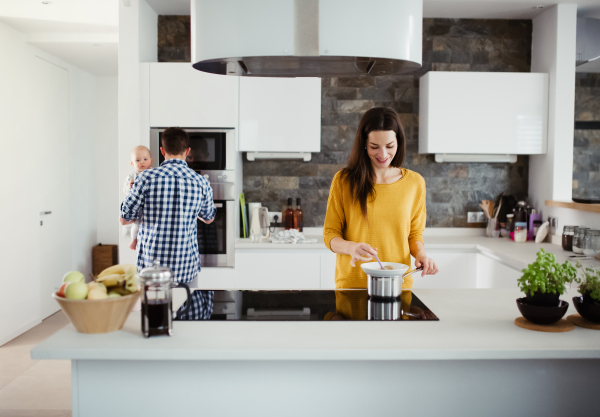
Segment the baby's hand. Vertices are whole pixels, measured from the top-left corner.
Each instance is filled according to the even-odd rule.
[[[131,189],[134,183],[134,180],[130,180],[130,184],[129,185]]]

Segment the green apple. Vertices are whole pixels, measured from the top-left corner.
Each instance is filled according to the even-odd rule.
[[[84,276],[81,272],[77,271],[70,271],[65,274],[63,278],[63,282],[82,282],[86,281]]]
[[[108,294],[108,298],[117,298],[123,296],[120,294],[115,292],[111,292],[109,293]]]
[[[65,292],[65,298],[70,299],[78,300],[82,300],[86,298],[88,294],[88,287],[85,282],[81,281],[82,282],[72,282],[66,287]]]

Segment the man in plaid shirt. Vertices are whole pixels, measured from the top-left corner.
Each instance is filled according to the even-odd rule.
[[[209,181],[188,167],[186,158],[190,151],[188,134],[180,128],[168,128],[162,133],[160,151],[166,159],[159,168],[145,170],[138,176],[121,208],[120,223],[124,225],[133,223],[137,219],[142,208],[144,213],[138,236],[138,253],[137,264],[138,270],[152,265],[157,259],[161,266],[172,268],[174,281],[188,283],[196,277],[200,270],[200,258],[198,249],[197,226],[197,218],[209,225],[214,220],[216,209],[213,200],[213,192]],[[179,310],[178,318],[192,320],[208,320],[212,314],[214,292],[197,290],[191,294],[192,304],[188,315],[181,315],[186,305]]]

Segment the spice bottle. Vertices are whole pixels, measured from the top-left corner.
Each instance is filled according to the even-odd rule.
[[[303,212],[301,208],[301,199],[297,197],[296,206],[296,210],[294,210],[294,229],[296,229],[300,232],[304,231],[303,230]]]
[[[285,230],[289,230],[293,228],[294,224],[294,212],[292,208],[292,198],[288,198],[288,206],[284,214],[285,220]]]
[[[562,246],[563,250],[568,251],[572,251],[573,249],[573,238],[576,226],[564,226],[563,230],[562,239]]]

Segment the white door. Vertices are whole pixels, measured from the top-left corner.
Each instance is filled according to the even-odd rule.
[[[59,310],[59,306],[51,296],[61,284],[62,277],[72,266],[70,230],[69,151],[69,83],[68,70],[36,57],[35,81],[36,87],[36,97],[33,101],[35,108],[34,122],[36,135],[34,150],[38,182],[37,187],[39,201],[40,221],[39,247],[40,251],[40,264],[41,318],[45,318]]]

